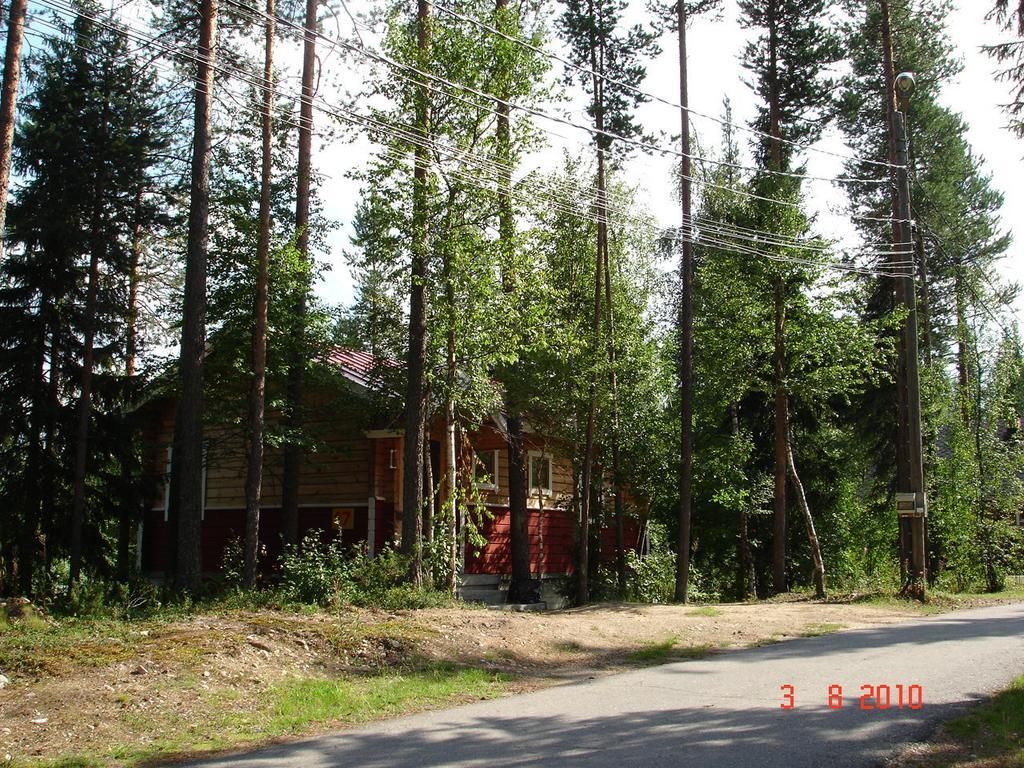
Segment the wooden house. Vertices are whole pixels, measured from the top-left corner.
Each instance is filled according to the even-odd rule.
[[[345,545],[364,545],[371,556],[400,540],[402,513],[403,432],[392,425],[374,423],[368,407],[374,359],[362,352],[337,348],[329,359],[340,375],[338,385],[320,388],[309,396],[307,426],[317,443],[315,450],[304,451],[299,490],[299,538],[315,530],[323,536],[339,536]],[[530,560],[534,578],[549,579],[572,573],[575,523],[571,505],[573,478],[571,461],[540,435],[528,432],[524,437],[528,459]],[[466,437],[459,462],[475,461],[481,501],[487,514],[478,515],[485,544],[479,548],[467,546],[464,563],[464,582],[496,582],[511,571],[509,546],[508,449],[500,414]],[[214,574],[222,568],[225,546],[244,532],[245,433],[241,426],[207,427],[204,445],[204,505],[202,527],[202,565],[205,573]],[[159,492],[145,515],[140,534],[140,571],[156,575],[166,570],[170,541],[167,506],[174,410],[174,398],[167,395],[148,404],[147,459],[149,470],[157,476]],[[268,447],[265,454],[260,533],[265,570],[280,554],[282,456],[279,450]],[[436,422],[431,429],[431,471],[437,491],[447,469],[442,444],[445,424]],[[636,524],[627,525],[627,547],[636,546]],[[603,531],[606,553],[613,547],[614,531]]]

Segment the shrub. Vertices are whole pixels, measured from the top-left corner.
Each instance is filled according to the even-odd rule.
[[[281,558],[281,587],[287,597],[298,602],[325,605],[330,605],[351,602],[350,561],[346,558],[340,542],[334,541],[324,544],[316,533],[309,533],[298,546],[287,548]]]
[[[428,589],[418,589],[404,582],[410,559],[390,549],[386,549],[374,558],[369,558],[362,547],[346,552],[338,542],[323,543],[315,533],[305,538],[300,546],[282,556],[281,585],[285,598],[303,603],[325,606],[337,606],[346,604],[381,607],[388,610],[436,607],[451,604],[451,599],[446,593]]]

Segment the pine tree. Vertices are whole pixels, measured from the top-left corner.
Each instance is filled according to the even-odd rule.
[[[642,136],[642,129],[632,113],[646,99],[638,89],[645,73],[641,58],[657,53],[655,34],[639,25],[620,30],[626,4],[620,0],[565,0],[565,8],[558,20],[558,27],[569,46],[571,62],[580,68],[566,73],[566,82],[579,84],[589,98],[587,113],[593,121],[597,171],[594,215],[597,222],[596,236],[598,255],[594,273],[593,317],[589,336],[594,352],[593,373],[581,475],[579,550],[576,569],[576,599],[581,605],[589,602],[589,581],[591,502],[591,490],[596,482],[594,476],[597,396],[596,361],[601,349],[602,296],[606,291],[605,272],[609,269],[607,175],[615,136],[630,139]],[[620,142],[616,150],[624,155],[629,152],[629,145]]]
[[[171,467],[170,518],[174,530],[171,561],[175,588],[192,594],[198,590],[201,580],[201,545],[203,450],[203,363],[206,352],[206,320],[210,189],[209,185],[213,94],[219,0],[201,0],[199,7],[199,35],[197,43],[197,62],[194,76],[195,92],[188,224],[182,330],[179,363],[180,386],[176,411]]]
[[[9,7],[7,35],[2,83],[2,93],[0,93],[0,262],[4,255],[4,240],[13,143],[17,106],[17,95],[20,81],[21,57],[27,8],[27,0],[12,0]]]
[[[793,171],[794,142],[800,144],[815,140],[820,135],[828,85],[825,75],[828,64],[839,58],[838,41],[825,22],[825,2],[796,2],[792,0],[741,0],[742,25],[761,30],[759,37],[745,48],[744,65],[754,75],[752,86],[761,101],[754,128],[767,138],[758,145],[758,161],[767,171],[753,185],[760,197],[784,201],[764,204],[758,214],[759,228],[791,236],[807,226],[785,210],[799,199],[799,185],[793,177],[776,175]],[[773,584],[775,592],[786,592],[787,477],[794,474],[789,467],[789,393],[787,387],[786,316],[787,304],[807,279],[796,270],[783,267],[769,270],[773,303],[774,347],[774,479]],[[787,218],[794,229],[786,231]]]
[[[996,0],[996,4],[989,15],[1004,31],[1015,32],[1017,39],[988,46],[984,49],[1003,67],[997,74],[997,78],[1008,83],[1010,87],[1012,101],[1003,107],[1010,117],[1010,129],[1020,137],[1024,137],[1024,73],[1024,16],[1024,3],[1019,0],[1015,9],[1012,0]]]

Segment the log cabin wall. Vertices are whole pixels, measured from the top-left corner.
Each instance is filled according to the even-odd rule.
[[[403,442],[401,430],[368,429],[357,415],[361,399],[346,390],[347,405],[323,396],[308,408],[307,424],[317,446],[305,452],[300,477],[300,538],[313,531],[325,541],[339,533],[344,546],[371,543],[370,553],[377,553],[400,537]],[[206,429],[206,502],[203,524],[203,570],[210,574],[222,570],[225,545],[244,534],[245,435],[243,429],[211,426]],[[528,497],[531,570],[539,577],[572,573],[576,522],[572,508],[573,477],[572,462],[536,435],[527,434],[525,449],[535,462],[550,462],[550,492],[531,491]],[[471,513],[487,543],[479,549],[467,544],[465,555],[466,573],[509,574],[509,475],[507,442],[491,423],[467,435],[458,453],[463,477],[472,455],[466,443],[477,453],[498,452],[496,488],[481,490],[482,508]],[[170,399],[151,404],[152,416],[146,442],[147,469],[157,480],[157,493],[145,517],[139,546],[141,571],[157,574],[166,569],[170,535],[165,512],[166,492],[164,479],[169,468],[168,446],[172,443],[174,404]],[[260,532],[262,569],[268,573],[279,556],[282,452],[271,446],[266,448]],[[639,527],[634,519],[626,520],[626,547],[634,546]],[[602,534],[605,552],[613,552],[614,530],[607,526]],[[446,470],[445,451],[441,450],[434,480],[442,481]],[[443,444],[444,424],[433,425],[430,440]],[[268,413],[268,424],[277,418]],[[441,483],[441,500],[446,497]]]

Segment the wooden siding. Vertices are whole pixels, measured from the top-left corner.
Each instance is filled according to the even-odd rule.
[[[375,443],[366,437],[361,426],[340,416],[325,413],[309,423],[310,431],[319,438],[317,448],[305,452],[300,472],[300,505],[336,505],[340,503],[365,502],[372,493],[370,481],[371,455]],[[213,426],[207,427],[204,434],[207,446],[206,471],[206,510],[243,509],[245,505],[246,441],[242,430]],[[163,479],[166,472],[167,450],[173,439],[173,421],[169,416],[160,421],[157,430],[147,438],[148,470],[161,480],[150,508],[163,510],[165,495]],[[283,461],[282,450],[268,446],[265,452],[262,501],[267,508],[280,507]]]

